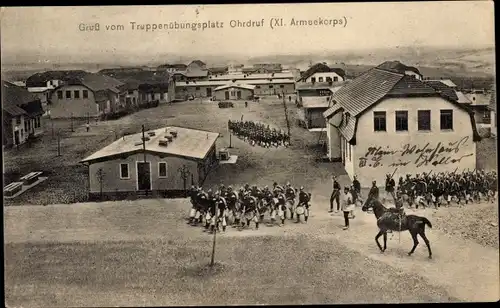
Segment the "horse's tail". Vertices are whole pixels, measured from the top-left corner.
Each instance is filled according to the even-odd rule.
[[[421,217],[421,220],[430,228],[432,228],[432,225],[430,221],[425,217]]]

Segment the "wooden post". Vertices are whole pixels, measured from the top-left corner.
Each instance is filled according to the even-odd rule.
[[[142,139],[143,147],[144,161],[146,164],[146,149],[145,142],[146,144],[145,135],[145,127],[146,126],[142,125]]]
[[[58,131],[57,136],[57,149],[58,153],[57,156],[61,156],[60,141],[60,131]]]
[[[71,131],[74,132],[73,116],[73,113],[71,113]]]
[[[284,90],[283,93],[283,103],[285,115],[286,123],[287,124],[288,136],[289,139],[288,142],[290,146],[291,144],[290,125],[289,122],[287,109],[285,97]]]
[[[215,227],[213,239],[213,244],[211,258],[210,267],[213,267],[215,262],[215,258],[216,240],[216,236],[218,228],[218,220],[216,216],[215,223]],[[214,212],[217,217],[217,203],[214,203]]]
[[[229,148],[232,148],[232,142],[231,137],[232,139],[231,132],[229,127],[229,123],[228,124],[229,141]]]

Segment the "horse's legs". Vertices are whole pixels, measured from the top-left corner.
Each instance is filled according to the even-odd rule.
[[[377,244],[377,245],[382,252],[384,252],[384,250],[380,244],[378,239],[384,234],[384,232],[380,230],[378,234],[376,235],[375,240]]]
[[[409,256],[414,253],[415,250],[419,243],[418,241],[417,234],[416,232],[412,231],[410,231],[411,237],[412,235],[413,243],[414,241],[413,247],[409,253],[408,254]]]
[[[387,248],[387,232],[384,232],[383,235],[384,245],[383,250],[385,251]]]
[[[418,234],[421,236],[425,243],[428,249],[429,257],[429,259],[432,259],[432,253],[429,240],[427,238],[425,234],[425,229],[422,229]]]

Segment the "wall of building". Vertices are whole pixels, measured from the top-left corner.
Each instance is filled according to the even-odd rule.
[[[341,122],[342,118],[342,114],[343,113],[339,112],[334,115],[328,120],[327,127],[327,137],[328,141],[327,148],[327,156],[332,162],[341,158],[341,136],[338,130],[335,126],[338,126]]]
[[[335,72],[319,72],[315,73],[306,79],[305,82],[312,83],[313,77],[315,80],[315,82],[328,82],[327,79],[327,77],[331,78],[332,82],[340,82],[344,81],[344,78],[343,78]]]
[[[342,136],[340,136],[340,143],[341,149],[340,149],[342,157],[341,158],[343,164],[346,172],[352,180],[355,173],[354,163],[353,146],[349,144],[348,140]]]
[[[227,100],[225,99],[234,100],[240,99],[243,100],[248,100],[252,99],[253,95],[254,95],[253,90],[235,87],[230,87],[228,88],[219,90],[214,92],[216,100]],[[240,93],[240,97],[239,99],[237,95],[239,91]],[[227,92],[229,98],[225,97]]]
[[[138,106],[140,99],[139,90],[137,89],[133,89],[135,90],[127,90],[125,93],[124,98],[125,102],[125,106],[129,108]]]
[[[491,134],[494,136],[498,135],[497,134],[497,129],[496,116],[496,112],[492,110],[490,112],[490,116]]]
[[[308,111],[307,112],[308,128],[325,128],[326,126],[326,121],[324,117],[323,118],[323,113],[329,108],[310,108],[306,110]]]
[[[490,110],[486,107],[488,106],[471,106],[474,113],[474,116],[476,124],[481,124],[481,126],[486,127],[484,126],[489,127],[490,123],[491,125],[490,118]]]
[[[280,84],[277,83],[273,84],[259,84],[254,86],[256,86],[254,90],[255,95],[274,95],[281,94],[284,92],[286,94],[294,94],[295,92],[295,84],[291,83],[285,84]]]
[[[103,181],[102,186],[103,192],[130,192],[137,191],[137,167],[136,162],[144,162],[144,154],[140,153],[131,155],[126,158],[96,163],[91,165],[89,169],[90,189],[89,193],[100,193],[100,183],[97,174],[98,170],[102,167],[103,173]],[[146,153],[146,161],[151,162],[151,182],[152,190],[184,190],[184,183],[179,170],[185,164],[192,175],[195,181],[199,178],[198,171],[198,162],[184,158],[175,156],[167,156],[163,158],[152,154]],[[129,179],[120,179],[120,163],[129,163]],[[159,170],[158,162],[167,162],[167,178],[158,178]],[[191,176],[189,176],[187,182],[188,189],[191,184]]]
[[[473,141],[473,130],[469,114],[444,99],[436,97],[426,98],[396,98],[386,99],[363,114],[358,121],[356,137],[356,144],[353,150],[353,157],[354,169],[350,176],[355,173],[363,186],[370,186],[372,180],[382,181],[387,173],[391,174],[396,170],[395,177],[424,172],[449,172],[476,169],[476,145]],[[431,131],[417,131],[417,110],[431,110]],[[396,110],[408,110],[408,132],[395,132],[395,114]],[[442,109],[453,109],[453,131],[440,131],[440,113]],[[387,132],[374,132],[373,111],[386,111]]]
[[[25,143],[26,142],[30,132],[25,129],[27,121],[29,121],[29,118],[23,115],[19,115],[21,116],[11,118],[10,121],[10,127],[8,126],[11,131],[9,134],[11,137],[10,141],[8,141],[7,145],[20,145]],[[19,135],[18,143],[15,143],[14,139],[16,128],[17,126],[18,132],[18,137]],[[20,122],[16,121],[20,119]]]
[[[49,107],[51,116],[53,118],[64,118],[77,117],[98,116],[98,109],[95,101],[94,94],[91,90],[83,86],[77,85],[66,85],[53,92],[50,97],[51,103]],[[88,98],[84,99],[83,94],[84,89],[88,91]],[[74,98],[74,91],[79,91],[79,99]],[[67,99],[66,96],[66,91],[71,91],[71,98]],[[62,91],[63,99],[58,98],[58,91]]]

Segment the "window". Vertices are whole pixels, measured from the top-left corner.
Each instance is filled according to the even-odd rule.
[[[273,89],[273,85],[269,85],[270,90],[272,87]]]
[[[384,111],[380,111],[378,112],[374,112],[374,131],[386,131],[386,112]]]
[[[316,78],[314,77],[312,77],[311,80],[312,83],[315,83],[316,82]]]
[[[142,96],[142,100],[144,100],[145,102],[146,98],[146,93],[143,93]],[[184,88],[184,90],[185,90],[185,89]]]
[[[260,89],[260,85],[256,85],[256,89]]]
[[[70,99],[71,97],[71,91],[66,91],[66,99]]]
[[[63,92],[61,91],[57,91],[57,98],[59,99],[63,99]]]
[[[323,77],[319,77],[318,80],[319,82],[323,82]]]
[[[82,95],[84,99],[87,99],[88,97],[88,90],[83,90],[83,94],[82,92],[83,95]]]
[[[408,111],[396,111],[395,118],[396,116],[396,131],[408,131]]]
[[[441,110],[440,119],[440,126],[441,130],[453,130],[453,110]]]
[[[418,130],[421,131],[430,131],[431,129],[431,111],[429,110],[419,110],[418,113]]]
[[[338,77],[334,77],[333,79],[335,83],[336,82],[338,81]]]
[[[200,90],[200,87],[195,87],[195,90]]]
[[[129,90],[128,93],[129,95],[133,95],[134,93],[134,91],[133,90]]]
[[[120,179],[128,179],[130,178],[129,171],[129,165],[127,163],[124,163],[120,164]]]
[[[167,163],[165,162],[160,162],[158,163],[159,171],[159,177],[162,178],[166,178],[167,176]]]
[[[160,99],[163,100],[164,100],[165,94],[166,93],[160,93]],[[198,89],[200,88],[198,87],[197,87]]]
[[[19,116],[17,117],[16,118],[16,124],[19,125],[21,124],[21,117]]]
[[[75,99],[79,99],[80,97],[80,91],[79,90],[75,90],[74,93],[74,97]]]
[[[319,96],[329,96],[333,93],[331,91],[327,90],[319,90]]]
[[[280,88],[284,88],[284,85],[280,85]]]
[[[326,82],[332,82],[332,78],[330,77],[326,77]]]
[[[483,123],[490,123],[491,119],[491,115],[489,110],[485,110],[483,114]]]

